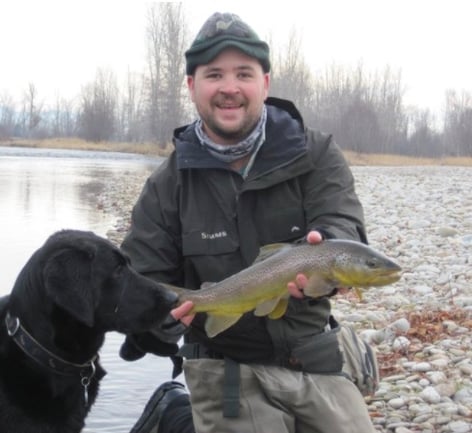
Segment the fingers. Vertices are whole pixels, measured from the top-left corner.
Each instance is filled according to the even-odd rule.
[[[306,239],[309,244],[315,244],[320,243],[323,239],[322,234],[317,231],[310,231],[307,235]]]
[[[289,293],[292,297],[299,299],[301,299],[304,297],[303,293],[297,286],[294,282],[290,282],[287,286]]]
[[[307,277],[303,274],[298,274],[295,278],[295,280],[288,283],[287,286],[290,295],[298,299],[302,299],[304,296],[303,290],[306,286],[308,281]],[[311,244],[315,244],[320,243],[323,239],[321,233],[313,230],[308,233],[306,237],[307,242]]]
[[[170,313],[175,320],[180,320],[184,325],[189,326],[192,321],[194,317],[194,314],[189,314],[193,307],[193,303],[189,301],[185,301],[180,305],[172,310],[171,309],[171,313]]]
[[[291,295],[298,298],[303,297],[303,292],[301,291],[306,287],[307,279],[304,275],[300,274],[296,276],[296,281],[293,283],[289,283],[289,291]],[[319,243],[324,239],[320,232],[315,230],[311,230],[307,235],[306,239],[309,244],[315,244]],[[341,287],[337,288],[335,293],[343,294],[347,294],[351,289],[350,287]],[[299,296],[300,293],[302,296]]]
[[[303,289],[304,289],[308,281],[307,277],[303,274],[298,274],[295,278],[295,280],[287,284],[287,288],[291,296],[300,299],[304,297]]]

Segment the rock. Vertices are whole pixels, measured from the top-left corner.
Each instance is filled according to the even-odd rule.
[[[441,401],[441,397],[434,387],[428,386],[422,391],[421,390],[420,397],[425,401],[429,403],[438,403]]]
[[[439,227],[436,229],[436,233],[440,236],[445,237],[449,237],[454,236],[458,234],[458,230],[452,227],[446,227]]]

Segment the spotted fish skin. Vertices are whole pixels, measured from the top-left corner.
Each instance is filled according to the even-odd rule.
[[[328,295],[337,287],[353,287],[366,289],[391,284],[399,280],[401,276],[401,267],[385,255],[365,244],[351,240],[330,239],[317,244],[273,244],[263,247],[260,255],[253,265],[217,283],[205,283],[200,290],[191,290],[165,285],[171,290],[178,294],[180,302],[192,301],[194,305],[192,313],[205,312],[207,316],[205,327],[208,336],[213,337],[233,325],[245,313],[252,310],[258,316],[267,316],[272,319],[277,319],[285,313],[289,297],[287,286],[288,282],[293,281],[298,273],[304,273],[308,278],[308,283],[304,290],[306,296],[316,298]]]

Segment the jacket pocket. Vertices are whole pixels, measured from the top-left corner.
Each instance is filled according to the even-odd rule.
[[[310,373],[321,374],[340,374],[343,366],[343,359],[337,336],[338,328],[315,335],[307,342],[297,346],[291,351],[290,364],[298,367],[303,371]]]

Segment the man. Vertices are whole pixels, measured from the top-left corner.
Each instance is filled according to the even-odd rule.
[[[219,281],[251,265],[263,245],[279,242],[293,242],[303,238],[314,244],[328,238],[344,238],[366,242],[362,208],[354,189],[354,180],[342,153],[331,137],[306,128],[298,111],[291,102],[268,97],[270,78],[269,47],[237,15],[215,13],[206,21],[186,55],[187,85],[199,116],[195,122],[175,130],[173,141],[176,149],[148,180],[133,210],[131,228],[122,245],[138,271],[154,279],[196,290],[205,282]],[[290,355],[294,347],[323,333],[329,322],[330,302],[328,298],[313,299],[302,296],[306,277],[299,275],[287,288],[292,295],[286,315],[277,320],[246,314],[232,327],[211,339],[204,333],[204,316],[198,313],[185,332],[185,344],[179,353],[185,357],[183,368],[190,395],[195,431],[199,433],[312,433],[374,433],[363,398],[355,386],[336,370],[326,374],[301,371]],[[186,327],[170,325],[154,334],[161,342],[141,336],[129,336],[122,349],[122,357],[129,359],[139,356],[140,348],[160,354],[176,354],[175,342]],[[154,399],[160,420],[153,432],[192,431],[188,418],[186,430],[170,426],[178,412],[169,402],[184,395],[174,381],[159,388]],[[181,319],[192,306],[184,304],[173,317]],[[181,413],[189,413],[189,406],[183,402]],[[148,431],[136,426],[135,431]]]

